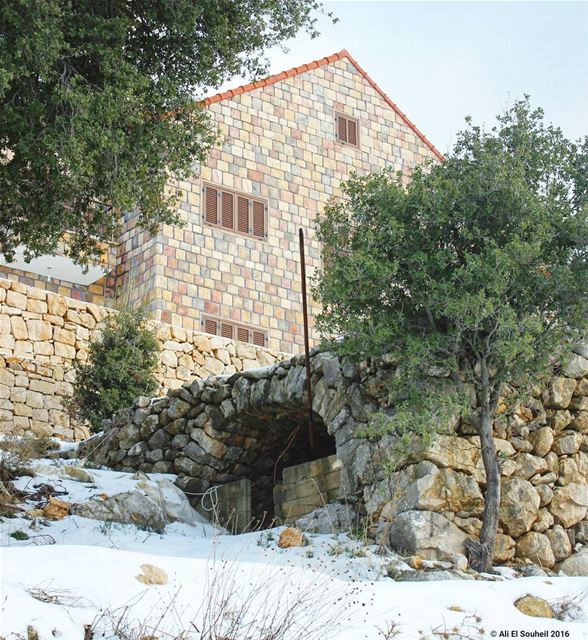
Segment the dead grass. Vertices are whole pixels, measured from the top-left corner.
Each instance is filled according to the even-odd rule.
[[[259,575],[245,585],[237,579],[241,568],[236,561],[212,562],[206,575],[204,595],[200,603],[191,603],[191,614],[186,625],[187,611],[180,606],[180,589],[149,618],[137,619],[137,606],[147,591],[138,598],[119,608],[103,611],[91,625],[92,637],[114,637],[120,640],[327,640],[335,635],[340,628],[344,604],[340,594],[333,593],[325,594],[323,588],[295,584],[283,569],[273,570],[271,575]],[[388,639],[395,636],[383,636]]]

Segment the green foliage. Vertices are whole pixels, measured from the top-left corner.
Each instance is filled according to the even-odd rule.
[[[76,3],[59,0],[4,0],[0,5],[0,247],[9,259],[18,245],[25,245],[28,257],[53,251],[64,231],[75,231],[68,252],[82,263],[97,253],[96,238],[110,238],[122,212],[139,210],[139,224],[154,232],[161,222],[176,223],[177,190],[163,191],[171,175],[181,179],[192,173],[193,162],[203,160],[217,135],[207,116],[195,100],[236,74],[257,77],[268,68],[263,51],[295,35],[301,28],[316,36],[314,13],[321,8],[315,0],[294,0],[285,3],[274,0],[157,0],[147,3],[137,0],[82,0]]]
[[[447,375],[465,405],[467,395],[476,397],[472,420],[494,413],[500,392],[506,381],[522,387],[548,373],[556,360],[570,348],[570,341],[586,334],[588,314],[588,141],[572,144],[557,127],[544,125],[542,110],[531,108],[527,97],[498,118],[498,124],[488,132],[470,124],[459,136],[455,149],[444,162],[415,169],[407,186],[391,172],[353,177],[344,187],[346,200],[329,205],[318,221],[318,236],[325,246],[325,266],[314,290],[324,309],[317,323],[330,348],[354,357],[387,354],[401,364],[391,396],[402,405],[416,402],[415,414],[426,416],[428,409],[417,384],[429,373]],[[329,336],[344,336],[344,340],[329,340]],[[412,420],[418,432],[420,420]]]
[[[154,331],[146,327],[144,310],[123,309],[105,320],[100,337],[90,343],[88,363],[75,363],[75,375],[74,392],[68,407],[71,415],[77,419],[88,422],[95,431],[101,430],[102,419],[110,418],[117,410],[131,406],[133,400],[139,396],[152,395],[158,388],[154,373],[158,363],[159,345]]]
[[[21,530],[17,530],[12,532],[8,535],[14,539],[20,541],[24,541],[29,539],[29,535]]]

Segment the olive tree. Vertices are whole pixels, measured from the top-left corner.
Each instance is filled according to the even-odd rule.
[[[192,173],[194,162],[203,161],[217,136],[206,111],[195,101],[234,75],[258,76],[267,70],[266,51],[304,29],[313,35],[319,4],[313,0],[152,0],[3,0],[0,4],[0,252],[11,259],[17,246],[24,246],[26,258],[53,252],[64,233],[73,231],[68,246],[69,255],[83,264],[100,253],[99,241],[113,236],[122,213],[138,210],[140,226],[154,232],[161,223],[176,223],[177,190],[166,188],[171,175],[181,180]]]
[[[350,179],[344,187],[345,198],[328,206],[318,220],[318,233],[324,247],[324,267],[314,290],[323,307],[317,323],[326,341],[339,352],[357,356],[374,356],[388,352],[400,364],[391,394],[398,407],[421,400],[421,407],[412,407],[416,432],[422,433],[422,424],[417,427],[419,410],[431,408],[418,385],[426,371],[446,371],[456,398],[476,397],[469,416],[479,435],[486,480],[483,524],[479,539],[468,546],[471,565],[480,571],[490,568],[499,515],[500,471],[493,439],[493,425],[499,401],[507,384],[523,389],[542,378],[586,330],[588,315],[588,143],[567,141],[560,129],[544,123],[543,111],[531,107],[527,97],[498,117],[496,126],[487,131],[469,122],[444,162],[415,169],[407,186],[389,171]],[[395,418],[387,422],[389,430],[394,430]]]

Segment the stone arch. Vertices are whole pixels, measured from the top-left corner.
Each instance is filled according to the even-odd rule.
[[[222,485],[243,479],[252,481],[252,513],[259,521],[271,519],[273,508],[272,491],[283,467],[334,454],[341,460],[346,495],[351,496],[357,491],[356,458],[362,458],[361,441],[353,435],[364,423],[368,401],[358,382],[358,368],[348,363],[342,364],[334,354],[314,352],[311,356],[313,399],[312,405],[317,447],[311,452],[308,443],[306,373],[304,356],[297,356],[269,367],[195,381],[168,392],[167,396],[153,399],[139,398],[132,408],[119,412],[107,426],[102,446],[94,455],[95,461],[120,469],[150,472],[173,472],[178,474],[177,484],[189,495],[197,498],[214,485]]]

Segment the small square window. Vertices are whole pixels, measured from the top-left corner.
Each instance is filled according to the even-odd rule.
[[[359,122],[357,119],[337,113],[335,116],[336,132],[336,136],[339,141],[345,144],[358,147],[359,145]]]

